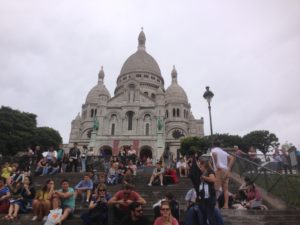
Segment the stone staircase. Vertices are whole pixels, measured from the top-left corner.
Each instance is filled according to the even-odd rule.
[[[230,209],[221,211],[224,219],[225,225],[253,225],[255,222],[255,225],[298,225],[300,220],[300,210],[291,209],[281,210],[276,210],[272,209],[263,211],[257,210],[233,210]],[[167,192],[171,192],[180,203],[180,212],[181,224],[184,224],[185,196],[186,192],[193,186],[188,178],[180,178],[180,182],[175,185],[170,185],[162,187],[158,186],[147,186],[150,176],[151,170],[147,170],[139,171],[136,181],[136,190],[146,199],[147,203],[144,208],[144,214],[150,218],[148,219],[153,219],[152,205],[164,196]],[[52,177],[51,177],[55,182],[56,188],[60,188],[60,181],[63,179],[68,179],[71,186],[75,186],[82,177],[84,175],[80,173],[65,173],[63,174],[58,174]],[[9,221],[0,220],[0,225],[6,225],[10,224],[14,225],[29,224],[35,225],[42,224],[44,223],[39,221],[31,222],[32,214],[21,214],[19,219],[15,221]],[[64,223],[66,225],[83,225],[79,217],[81,212],[87,209],[81,207],[80,201],[76,201],[76,205],[77,209],[75,211],[74,216]],[[37,189],[41,188],[45,182],[50,177],[35,177],[34,182]],[[108,186],[108,191],[112,194],[121,189],[121,185],[117,185],[113,186]],[[231,191],[236,190],[238,186],[235,182],[231,182],[230,187]]]

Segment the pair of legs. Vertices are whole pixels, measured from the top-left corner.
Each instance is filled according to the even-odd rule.
[[[61,217],[60,223],[56,223],[59,224],[60,224],[64,221],[73,213],[74,209],[73,209],[69,207],[64,207],[63,209],[63,213]]]
[[[187,168],[185,167],[179,167],[179,171],[180,177],[187,177]]]
[[[91,190],[87,189],[76,189],[75,192],[75,197],[74,195],[75,199],[78,197],[79,194],[82,198],[82,203],[84,200],[84,193],[86,196],[86,201],[87,203],[90,199],[91,195]]]
[[[40,220],[45,216],[48,215],[49,211],[51,207],[51,202],[48,200],[39,200],[35,199],[33,202],[32,206],[33,210],[33,216]]]
[[[9,207],[8,213],[9,214],[5,216],[5,220],[6,219],[8,220],[17,218],[19,210],[20,210],[20,205],[16,203],[11,203]]]
[[[152,174],[152,176],[151,177],[148,185],[151,186],[153,181],[155,180],[155,178],[159,177],[161,187],[162,185],[163,187],[163,174],[157,174],[159,175]]]
[[[221,194],[220,188],[222,188],[222,190],[224,194],[224,204],[223,208],[226,209],[230,208],[229,207],[228,205],[229,197],[229,191],[228,187],[229,177],[226,177],[226,173],[227,171],[223,169],[218,169],[215,173],[216,177],[215,188],[217,196],[217,200]]]

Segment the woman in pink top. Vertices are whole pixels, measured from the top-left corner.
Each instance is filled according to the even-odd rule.
[[[164,201],[161,203],[160,210],[161,216],[156,219],[154,223],[154,225],[179,225],[178,221],[171,215],[170,206],[168,201]]]

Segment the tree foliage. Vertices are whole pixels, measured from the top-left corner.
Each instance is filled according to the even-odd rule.
[[[206,153],[206,152],[210,145],[209,146],[209,141],[207,137],[188,136],[188,137],[183,138],[179,141],[181,141],[180,152],[183,155],[189,155],[193,154],[197,152]]]
[[[257,131],[253,131],[247,134],[243,137],[244,142],[246,147],[248,148],[251,146],[252,146],[260,150],[265,156],[271,149],[279,146],[278,138],[277,137],[274,133],[270,133],[269,131],[265,130],[259,130]]]
[[[45,147],[49,147],[51,146],[58,147],[58,144],[62,143],[62,139],[58,131],[54,130],[53,128],[45,127],[39,127],[35,129],[35,134],[32,141],[32,143],[35,147],[37,145]]]
[[[20,110],[15,110],[8,107],[2,106],[0,109],[0,153],[4,155],[13,155],[20,151],[24,151],[28,146],[33,146],[41,135],[41,132],[46,133],[37,128],[36,115],[31,113],[23,112],[18,111]],[[58,140],[57,135],[61,138],[57,131],[53,132],[49,131],[48,133],[48,137],[51,143],[57,143],[52,140]]]

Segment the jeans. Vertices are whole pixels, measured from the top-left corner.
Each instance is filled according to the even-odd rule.
[[[203,207],[196,204],[187,209],[186,216],[185,224],[188,225],[205,225],[209,224],[207,222],[208,217],[203,209]],[[224,225],[224,222],[220,211],[218,208],[214,208],[214,212],[213,215],[215,220],[215,224],[220,225]]]
[[[81,172],[86,172],[86,158],[84,157],[85,158],[81,158]]]

